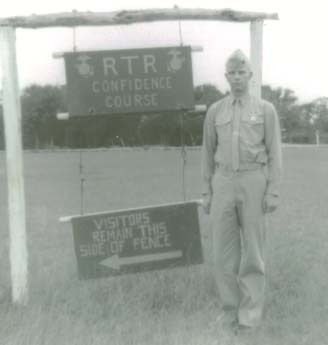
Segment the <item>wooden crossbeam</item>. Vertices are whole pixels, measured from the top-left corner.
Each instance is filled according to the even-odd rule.
[[[218,21],[247,22],[267,19],[278,20],[278,13],[247,12],[241,11],[237,11],[230,9],[223,9],[219,10],[213,9],[192,9],[174,8],[172,9],[156,9],[134,10],[126,10],[111,12],[79,12],[75,11],[63,13],[37,15],[21,16],[0,19],[0,26],[7,26],[19,28],[33,28],[56,27],[93,26],[101,26],[124,25],[145,22],[161,21],[184,20],[205,20]]]

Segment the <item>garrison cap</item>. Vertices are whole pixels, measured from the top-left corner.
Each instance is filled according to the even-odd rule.
[[[229,63],[234,63],[240,64],[246,66],[251,70],[251,66],[250,62],[248,58],[242,51],[238,49],[239,50],[234,51],[228,58],[226,62],[226,69]]]

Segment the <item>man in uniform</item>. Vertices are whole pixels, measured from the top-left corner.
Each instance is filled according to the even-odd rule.
[[[210,221],[213,231],[214,261],[215,273],[223,309],[217,319],[243,329],[249,329],[260,324],[263,312],[265,285],[265,250],[266,228],[265,214],[275,211],[278,204],[279,182],[282,168],[279,118],[273,104],[249,94],[249,84],[252,74],[249,59],[238,49],[227,59],[225,75],[231,90],[231,94],[210,107],[205,118],[202,154],[203,204],[205,213],[210,214]]]

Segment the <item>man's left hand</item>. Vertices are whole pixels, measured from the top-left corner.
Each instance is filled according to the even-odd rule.
[[[265,194],[263,202],[263,207],[264,213],[271,213],[275,211],[278,206],[279,200],[278,196],[273,194]]]

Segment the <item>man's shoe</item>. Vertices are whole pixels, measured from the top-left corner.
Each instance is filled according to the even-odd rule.
[[[234,329],[235,334],[238,335],[247,335],[251,333],[254,329],[255,328],[250,326],[239,324],[237,324],[237,325]]]
[[[233,326],[235,323],[238,324],[237,316],[236,313],[230,312],[225,312],[223,309],[217,317],[215,323],[218,325],[225,326],[223,327],[229,326]]]

